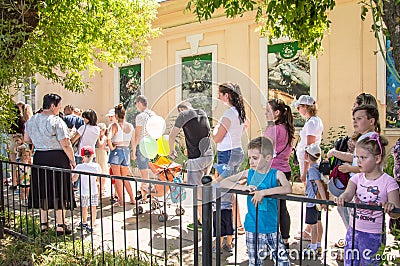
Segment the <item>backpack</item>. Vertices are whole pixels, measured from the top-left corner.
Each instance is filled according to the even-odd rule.
[[[348,148],[348,146],[349,136],[348,136],[337,139],[334,143],[334,148],[339,151],[346,152],[347,152]],[[339,159],[335,157],[332,157],[330,161],[330,170],[332,170],[337,166],[342,164],[343,163],[342,160]]]

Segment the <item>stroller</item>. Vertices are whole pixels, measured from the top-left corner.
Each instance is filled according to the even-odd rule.
[[[163,222],[168,219],[168,215],[164,211],[164,206],[166,203],[169,208],[172,203],[177,204],[186,199],[186,192],[184,188],[179,186],[167,186],[160,184],[156,184],[151,187],[151,195],[150,197],[151,201],[150,205],[152,210],[158,212],[158,221]],[[177,183],[183,183],[182,172],[182,167],[180,164],[173,162],[164,156],[160,156],[154,163],[149,162],[149,168],[157,177],[159,181],[172,182]],[[184,208],[177,206],[174,213],[178,216],[183,215],[185,212]]]

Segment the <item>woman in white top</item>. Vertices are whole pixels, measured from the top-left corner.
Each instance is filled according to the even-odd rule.
[[[305,147],[313,143],[320,145],[322,137],[323,129],[323,124],[321,119],[316,116],[317,112],[317,107],[314,98],[308,95],[301,95],[297,101],[293,104],[298,110],[301,115],[307,119],[307,120],[300,132],[300,139],[296,148],[296,152],[299,164],[301,181],[304,183],[306,182],[306,176],[309,166],[309,162],[305,158]],[[311,226],[309,224],[302,233],[303,239],[310,239]],[[295,239],[301,239],[300,236],[296,236]]]
[[[100,129],[97,125],[97,115],[95,111],[90,108],[82,113],[82,117],[84,121],[84,125],[83,125],[77,129],[76,133],[73,137],[71,141],[73,143],[77,142],[79,137],[81,138],[79,144],[79,146],[75,155],[76,163],[78,164],[82,163],[82,158],[80,154],[80,150],[85,146],[91,146],[95,151],[95,146],[98,138],[100,134]],[[96,158],[96,153],[95,156]]]
[[[129,171],[130,161],[130,151],[129,146],[130,144],[134,145],[134,128],[132,124],[125,121],[125,109],[121,103],[115,106],[115,115],[118,121],[112,124],[109,129],[109,135],[107,140],[110,151],[109,159],[108,163],[109,163],[112,170],[113,175],[120,176],[127,176]],[[135,199],[133,195],[131,184],[128,180],[115,179],[115,186],[118,198],[117,206],[123,206],[124,202],[123,192],[123,187],[125,187],[129,195],[131,205],[136,203]]]
[[[228,165],[225,171],[229,171],[229,173],[225,173],[225,176],[229,176],[238,173],[239,168],[244,158],[244,153],[241,140],[244,130],[246,122],[246,116],[243,99],[239,85],[231,82],[225,82],[219,86],[218,97],[219,100],[229,107],[225,112],[215,129],[213,134],[214,140],[217,144],[217,164],[224,164]],[[239,210],[235,203],[234,199],[233,212],[233,221],[237,219],[238,233],[241,234],[245,232],[241,222]],[[237,211],[237,218],[236,217],[236,209]]]
[[[323,129],[323,124],[321,119],[316,116],[317,112],[317,107],[314,98],[308,95],[301,95],[297,101],[294,105],[298,109],[299,113],[307,119],[307,120],[300,132],[300,139],[296,148],[296,151],[299,163],[300,171],[300,177],[303,183],[306,181],[306,175],[309,167],[309,163],[305,159],[305,147],[313,143],[320,145],[322,137]]]

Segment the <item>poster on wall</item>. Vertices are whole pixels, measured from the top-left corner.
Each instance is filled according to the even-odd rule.
[[[122,103],[126,111],[126,120],[134,125],[135,123],[135,118],[138,112],[135,106],[135,97],[141,94],[141,64],[136,64],[128,66],[121,67],[119,71],[120,75],[120,103]]]
[[[286,42],[284,43],[280,43],[268,45],[268,92],[268,99],[280,99],[290,106],[292,102],[299,98],[300,95],[310,95],[310,61],[308,58],[298,46],[298,42]],[[294,123],[296,127],[300,127],[304,125],[305,121],[300,115],[296,109],[292,108],[294,119]]]
[[[390,41],[389,38],[386,42],[387,59],[386,72],[386,102],[387,106],[386,111],[386,128],[400,128],[400,106],[397,105],[397,103],[400,99],[396,90],[399,90],[400,84],[399,80],[395,76],[395,71],[394,60],[392,55],[392,51],[390,48]]]
[[[212,117],[212,53],[203,54],[187,57],[182,57],[182,99],[190,102],[194,108],[202,109],[206,112],[209,117]]]

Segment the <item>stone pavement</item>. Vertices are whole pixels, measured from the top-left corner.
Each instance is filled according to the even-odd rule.
[[[169,219],[159,222],[159,215],[164,207],[152,211],[149,203],[140,205],[145,212],[134,216],[133,211],[137,207],[127,203],[124,207],[113,207],[109,200],[110,191],[102,201],[103,207],[97,209],[97,220],[93,235],[83,233],[85,242],[93,245],[94,250],[127,250],[135,252],[138,248],[148,259],[152,259],[159,264],[176,265],[194,265],[194,231],[188,230],[187,225],[193,222],[192,193],[191,189],[186,189],[187,197],[181,204],[185,210],[185,215],[176,215],[176,204],[164,206]],[[334,206],[329,212],[326,265],[344,265],[336,259],[341,250],[335,249],[332,244],[345,237],[345,228]],[[294,239],[300,230],[300,220],[301,202],[287,202],[288,210],[291,216],[291,228],[290,249],[291,265],[300,265],[298,258],[300,241]],[[245,241],[245,235],[238,235],[233,253],[229,253],[225,251],[221,255],[221,265],[248,265]],[[238,199],[242,221],[247,211],[245,195],[238,195]],[[323,265],[323,258],[311,258],[302,261],[302,265]],[[201,265],[201,257],[202,235],[199,231],[198,238],[199,265]],[[74,212],[74,227],[76,228],[80,220],[78,207]],[[325,228],[326,212],[322,213],[322,222]],[[264,265],[273,265],[272,260],[266,260]],[[81,231],[75,230],[75,237],[82,235]],[[393,242],[393,237],[388,234],[388,243]],[[310,242],[303,241],[303,250]],[[325,248],[324,239],[322,248]],[[129,199],[128,194],[125,201]],[[215,253],[213,257],[215,263]]]
[[[167,213],[169,217],[165,223],[158,220],[159,210],[150,211],[150,204],[141,205],[144,209],[144,213],[139,214],[137,218],[133,214],[133,210],[136,206],[126,205],[125,213],[121,207],[113,208],[113,227],[111,220],[111,205],[103,207],[103,240],[101,240],[100,223],[98,222],[95,229],[94,240],[95,243],[104,243],[104,247],[112,247],[113,242],[115,250],[124,248],[124,247],[136,249],[138,248],[142,251],[153,254],[156,261],[161,262],[166,256],[168,265],[177,265],[181,259],[183,265],[194,265],[194,232],[187,229],[187,225],[193,222],[193,209],[190,200],[192,197],[190,189],[187,189],[187,196],[186,200],[182,202],[186,213],[182,216],[175,215],[176,205],[166,206]],[[334,207],[329,213],[328,244],[328,251],[332,252],[332,256],[327,256],[327,265],[342,265],[341,261],[335,261],[337,250],[332,248],[334,243],[345,236],[345,228],[337,212]],[[300,209],[301,203],[297,202],[287,202],[288,210],[291,215],[291,227],[290,252],[292,265],[300,265],[297,257],[300,241],[294,239],[300,230]],[[221,265],[236,265],[248,265],[248,259],[246,251],[245,235],[238,235],[238,239],[234,240],[237,245],[232,254],[224,251],[221,257]],[[247,211],[245,195],[238,195],[238,199],[242,220]],[[302,265],[323,265],[323,259],[319,258],[311,258],[311,260],[303,260]],[[199,259],[201,264],[201,232],[198,233]],[[310,243],[303,240],[303,250]],[[266,261],[264,265],[273,265],[272,261]],[[325,224],[325,213],[323,213],[323,224]],[[180,246],[182,249],[182,257],[180,257]],[[100,220],[100,213],[98,213],[98,220]],[[126,233],[122,232],[125,226]]]

